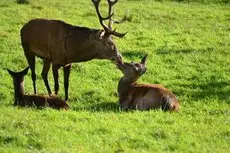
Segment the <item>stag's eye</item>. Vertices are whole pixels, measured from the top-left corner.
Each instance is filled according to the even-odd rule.
[[[108,41],[105,43],[109,46],[113,46],[111,42],[109,41]]]
[[[108,41],[106,43],[108,47],[112,49],[113,51],[115,47],[112,42]]]

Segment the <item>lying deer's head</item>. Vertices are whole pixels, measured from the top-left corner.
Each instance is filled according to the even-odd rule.
[[[7,70],[9,74],[10,74],[13,79],[14,84],[17,85],[15,84],[19,84],[23,83],[24,79],[24,76],[28,73],[29,67],[28,67],[23,70],[19,72],[13,72],[12,70],[8,69]]]
[[[140,63],[133,62],[129,63],[117,63],[118,70],[119,69],[120,69],[122,73],[123,73],[125,78],[132,80],[136,80],[142,76],[146,71],[147,69],[145,65],[146,61],[148,55],[145,55],[142,59]]]
[[[93,3],[95,7],[99,20],[100,23],[103,28],[103,30],[99,31],[96,35],[96,42],[97,40],[95,47],[96,50],[100,50],[100,51],[97,56],[98,56],[98,58],[114,60],[120,63],[122,63],[122,59],[121,55],[118,51],[115,44],[112,39],[112,35],[122,38],[123,37],[127,34],[125,33],[120,33],[116,32],[116,29],[113,30],[112,28],[112,24],[114,23],[118,23],[118,24],[123,22],[127,19],[126,15],[121,21],[116,21],[112,19],[113,14],[115,14],[112,11],[113,5],[115,5],[116,4],[118,0],[107,0],[109,6],[108,17],[102,17],[99,11],[99,4],[101,0],[91,0]],[[108,22],[108,26],[107,26],[102,22],[105,20],[109,20]]]
[[[17,98],[23,96],[24,94],[24,76],[27,74],[29,67],[25,68],[23,71],[19,72],[14,72],[8,69],[7,70],[13,79],[14,91],[15,91],[14,95],[15,94],[15,100],[14,105],[19,105],[17,104],[21,105],[21,103],[20,102],[16,100]]]

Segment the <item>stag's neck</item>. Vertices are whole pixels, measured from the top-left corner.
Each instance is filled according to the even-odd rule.
[[[98,54],[99,53],[95,52],[95,43],[93,42],[91,37],[95,34],[92,34],[98,32],[98,30],[86,28],[84,27],[71,26],[73,27],[70,27],[66,35],[65,44],[66,44],[65,47],[67,51],[67,63],[80,62],[88,61],[93,59],[97,58]]]
[[[22,83],[14,83],[14,96],[15,104],[14,102],[15,106],[17,103],[18,105],[20,101],[24,99],[24,82],[20,82]]]
[[[124,77],[122,77],[119,82],[118,85],[118,93],[119,97],[125,93],[127,93],[132,87],[136,85],[136,82],[138,78],[136,79],[132,79]]]

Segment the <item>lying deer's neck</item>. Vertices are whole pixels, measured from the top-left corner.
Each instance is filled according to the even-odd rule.
[[[129,89],[133,87],[135,85],[138,78],[134,79],[126,78],[124,75],[120,80],[118,84],[118,93],[119,97],[123,94],[129,91]]]
[[[24,82],[19,83],[15,82],[14,83],[14,94],[15,104],[19,104],[19,101],[24,99]]]

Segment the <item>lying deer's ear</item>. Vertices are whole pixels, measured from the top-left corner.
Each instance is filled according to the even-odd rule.
[[[25,68],[22,72],[25,76],[27,74],[30,67],[26,67],[28,68]]]
[[[14,74],[14,72],[7,68],[8,69],[6,69],[11,76],[15,75]]]
[[[142,74],[144,74],[147,70],[147,68],[145,66],[142,70]]]
[[[141,63],[141,64],[145,65],[148,54],[147,54],[142,58]]]

